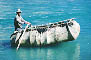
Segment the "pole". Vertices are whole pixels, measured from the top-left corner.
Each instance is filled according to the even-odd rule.
[[[25,33],[27,28],[28,28],[29,24],[26,25],[28,26],[26,26],[22,35],[19,40],[19,43],[17,47],[17,51],[19,49],[22,39]]]

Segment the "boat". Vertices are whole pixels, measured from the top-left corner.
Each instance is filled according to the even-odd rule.
[[[46,25],[31,26],[28,26],[27,30],[26,28],[24,35],[23,33],[24,31],[19,32],[21,31],[14,31],[13,35],[12,33],[11,35],[10,39],[11,37],[11,46],[16,47],[17,47],[19,43],[21,46],[43,46],[55,44],[60,42],[64,42],[76,40],[80,32],[80,27],[79,23],[76,22],[75,19],[71,18],[73,19],[68,19],[66,20],[53,23],[50,23]],[[22,35],[22,40],[21,38]]]

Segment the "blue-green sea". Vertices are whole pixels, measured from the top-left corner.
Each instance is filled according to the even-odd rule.
[[[0,60],[91,60],[91,0],[0,0]],[[21,16],[27,21],[31,22],[32,25],[39,25],[51,23],[60,21],[72,18],[77,18],[75,19],[80,25],[81,29],[80,34],[76,40],[67,42],[63,42],[52,46],[42,47],[37,47],[23,48],[19,47],[21,48],[17,51],[16,52],[16,48],[12,48],[10,44],[10,36],[14,31],[14,19],[16,15],[16,12],[19,7],[22,11]],[[27,25],[22,26],[24,27]]]

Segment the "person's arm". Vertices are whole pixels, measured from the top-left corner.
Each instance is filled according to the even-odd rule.
[[[17,18],[15,19],[19,22],[18,23],[22,24],[26,23],[22,21]]]

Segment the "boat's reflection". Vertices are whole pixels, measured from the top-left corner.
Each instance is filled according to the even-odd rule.
[[[17,51],[16,52],[18,58],[22,60],[28,60],[32,59],[33,60],[33,59],[38,60],[79,60],[80,50],[80,45],[76,42],[65,42],[60,44],[59,44],[55,46],[45,47],[39,48],[39,47],[25,48],[21,48]]]

